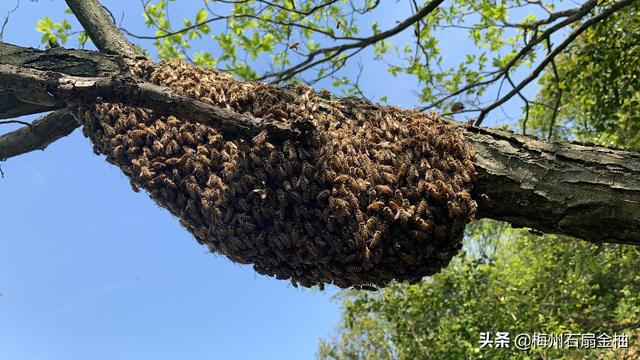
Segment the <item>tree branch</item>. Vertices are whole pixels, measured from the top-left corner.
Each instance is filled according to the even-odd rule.
[[[124,61],[122,57],[90,51],[55,48],[44,51],[32,48],[27,48],[0,42],[0,63],[37,69],[48,69],[63,72],[70,75],[83,76],[95,76],[107,74],[118,74],[125,70]],[[31,125],[0,136],[0,159],[5,159],[39,149],[43,149],[51,143],[71,133],[80,124],[69,114],[64,110],[51,113],[35,121]],[[36,105],[21,101],[13,92],[1,88],[0,93],[0,119],[7,118],[14,118],[22,115],[38,113],[55,110],[57,106],[46,106]]]
[[[310,52],[305,60],[283,71],[269,73],[262,76],[258,80],[263,81],[270,78],[276,78],[274,82],[285,81],[291,79],[297,74],[324,62],[330,61],[346,51],[353,49],[361,49],[385,39],[393,36],[403,31],[436,9],[445,0],[432,0],[418,12],[390,29],[360,40],[345,44],[320,49]],[[314,60],[318,55],[324,55],[320,60]]]
[[[567,47],[581,34],[591,26],[605,19],[617,11],[626,6],[633,4],[636,0],[621,0],[594,16],[585,21],[573,31],[538,64],[531,73],[507,94],[497,101],[482,109],[475,123],[476,126],[479,126],[489,112],[498,107],[510,99],[532,81],[537,78],[547,65],[553,61],[555,57],[559,54]]]
[[[67,110],[60,110],[48,114],[30,124],[30,125],[9,133],[0,136],[0,161],[29,152],[36,150],[43,150],[50,144],[61,138],[66,136],[73,132],[80,125],[72,115]]]
[[[607,242],[640,245],[640,153],[630,152],[594,146],[586,146],[572,143],[543,141],[536,138],[493,129],[470,127],[465,130],[465,136],[473,145],[477,154],[475,163],[478,174],[474,188],[475,197],[478,201],[478,216],[506,221],[517,227],[529,227],[543,232],[564,234],[596,243]]]
[[[124,61],[122,57],[98,53],[93,51],[75,50],[56,48],[44,51],[31,48],[27,48],[0,42],[0,64],[12,65],[36,69],[58,71],[66,74],[80,76],[95,76],[109,74],[118,74],[125,70]],[[20,93],[0,89],[0,119],[14,118],[19,116],[50,111],[62,108],[64,104],[37,104],[37,100],[21,98]]]
[[[104,53],[120,55],[129,61],[142,58],[146,58],[145,55],[129,42],[110,19],[109,16],[98,0],[66,0],[67,4],[99,50]]]
[[[298,139],[302,135],[314,129],[311,121],[300,121],[295,123],[293,127],[284,124],[243,115],[178,94],[171,90],[129,75],[117,75],[109,77],[79,77],[51,71],[44,71],[9,65],[0,65],[0,88],[21,91],[23,97],[38,99],[50,97],[51,101],[66,106],[86,103],[90,104],[100,101],[116,102],[151,109],[158,114],[173,115],[182,119],[199,123],[212,127],[228,137],[244,137],[250,139],[266,130],[268,139],[275,141],[286,139]]]
[[[447,100],[453,97],[457,96],[477,87],[489,85],[499,80],[520,62],[528,54],[539,44],[540,44],[556,32],[567,27],[581,19],[597,6],[598,2],[595,0],[589,0],[579,7],[570,12],[574,15],[568,17],[564,20],[548,28],[538,36],[533,38],[503,67],[489,74],[494,76],[486,80],[468,84],[420,109],[422,112],[435,107]]]

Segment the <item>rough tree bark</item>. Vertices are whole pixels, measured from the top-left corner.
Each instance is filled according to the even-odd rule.
[[[640,154],[594,146],[544,141],[497,130],[460,125],[477,152],[476,165],[478,176],[474,191],[479,204],[478,216],[507,221],[516,226],[529,227],[543,232],[564,234],[597,243],[610,242],[640,245]],[[14,67],[3,66],[4,75],[0,71],[0,83],[12,91],[0,91],[0,119],[64,108],[69,100],[52,88],[37,92],[32,84],[24,84],[23,93],[10,72],[17,67],[53,71],[69,76],[92,77],[93,85],[100,81],[108,88],[109,76],[101,80],[95,78],[107,75],[114,78],[124,76],[127,65],[140,55],[109,22],[105,36],[98,35],[101,29],[91,24],[105,20],[107,15],[96,0],[85,1],[67,0],[69,5],[103,53],[60,49],[41,51],[0,43],[0,64]],[[62,109],[40,119],[28,127],[0,136],[0,160],[41,148],[72,131],[77,125]],[[220,117],[220,109],[212,106],[200,110],[202,116]],[[226,120],[247,124],[243,115],[227,112]],[[181,98],[181,106],[193,106],[194,100]],[[172,107],[161,106],[168,114]],[[151,101],[143,96],[135,101]],[[246,134],[255,134],[256,128]],[[50,136],[41,134],[50,131]]]
[[[543,232],[564,234],[597,243],[610,242],[640,245],[640,153],[629,152],[601,147],[562,142],[552,142],[492,129],[470,127],[465,129],[466,137],[474,146],[477,156],[475,161],[478,177],[474,187],[475,196],[479,203],[478,216],[506,221],[517,227],[529,227]]]

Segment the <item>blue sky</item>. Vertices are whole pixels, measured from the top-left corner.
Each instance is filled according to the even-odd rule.
[[[6,177],[0,180],[0,339],[0,359],[233,359],[313,359],[319,337],[330,337],[340,317],[340,304],[331,299],[338,291],[332,287],[325,291],[295,289],[286,282],[258,275],[250,267],[234,264],[222,256],[210,254],[191,237],[168,212],[157,207],[145,193],[134,193],[120,170],[94,155],[89,141],[77,132],[53,144],[44,152],[34,152],[0,163]],[[66,6],[62,0],[41,0],[34,2],[23,0],[19,9],[11,18],[4,35],[4,40],[18,45],[38,47],[41,34],[34,31],[36,20],[47,15],[57,21],[73,18],[64,13]],[[387,94],[390,103],[402,106],[416,106],[411,79],[393,79],[380,65],[373,76],[367,76],[362,84],[366,94],[376,98]],[[150,33],[144,26],[138,1],[113,1],[104,1],[118,19],[124,13],[124,25],[135,33]],[[390,25],[407,14],[408,7],[390,3],[380,24]],[[200,1],[176,9],[175,19],[183,12],[191,17]],[[15,0],[3,0],[0,4],[0,17],[15,5]],[[443,42],[461,43],[467,39],[448,35]],[[507,110],[518,115],[520,104],[513,104]],[[371,62],[365,57],[360,60],[366,66]],[[0,132],[13,129],[5,124]]]

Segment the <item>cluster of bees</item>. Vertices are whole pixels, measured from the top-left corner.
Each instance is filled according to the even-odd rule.
[[[435,114],[375,105],[358,100],[333,98],[325,90],[317,93],[303,84],[282,88],[259,83],[238,81],[225,74],[175,61],[159,65],[142,61],[132,70],[135,75],[202,101],[240,113],[273,121],[290,122],[302,119],[311,120],[316,127],[313,141],[271,143],[265,135],[251,139],[225,138],[213,128],[173,117],[156,116],[151,110],[110,103],[91,104],[75,109],[97,154],[103,154],[130,178],[134,190],[145,189],[156,202],[176,216],[200,243],[238,263],[251,264],[257,272],[307,287],[332,283],[340,287],[370,288],[384,286],[392,280],[415,282],[447,265],[460,248],[464,226],[475,215],[476,205],[470,194],[474,173],[473,154],[457,127],[444,121]]]

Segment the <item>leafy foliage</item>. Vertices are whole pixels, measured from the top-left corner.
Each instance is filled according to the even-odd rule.
[[[38,20],[37,23],[36,30],[43,33],[41,40],[42,44],[56,43],[60,42],[63,46],[67,42],[69,35],[69,30],[71,29],[71,25],[64,19],[61,23],[57,23],[47,16],[45,16],[42,20]]]
[[[170,21],[170,8],[176,0],[143,0],[145,24],[156,32],[148,36],[127,33],[134,38],[153,39],[159,59],[183,58],[199,66],[220,68],[241,78],[286,83],[296,79],[314,84],[327,78],[347,95],[365,96],[359,86],[360,76],[354,76],[353,60],[359,57],[372,59],[364,70],[365,76],[371,76],[385,67],[389,73],[415,82],[416,101],[426,108],[434,108],[447,112],[453,103],[466,103],[465,112],[476,112],[493,99],[486,96],[489,90],[503,87],[506,74],[512,76],[533,65],[546,50],[540,41],[547,34],[561,34],[563,29],[579,20],[581,16],[554,16],[554,5],[536,1],[514,0],[471,0],[406,2],[389,5],[378,0],[356,2],[345,0],[259,0],[225,1],[202,0],[201,6],[194,6],[194,15],[177,23]],[[383,21],[394,6],[411,12],[412,17],[395,21]],[[452,43],[442,43],[443,36],[461,39]],[[50,34],[55,24],[39,30]],[[53,35],[69,36],[66,30]],[[423,11],[435,2],[435,7],[429,11]],[[559,20],[563,21],[561,26],[556,26]],[[561,0],[556,3],[566,7]]]
[[[594,333],[607,332],[611,334],[638,327],[640,319],[640,275],[637,270],[640,263],[640,250],[631,246],[604,245],[600,247],[572,239],[549,235],[538,237],[521,230],[510,229],[504,224],[486,220],[474,223],[468,230],[467,252],[457,258],[439,274],[416,285],[394,285],[377,293],[351,292],[343,294],[344,315],[337,337],[331,341],[321,341],[319,357],[329,359],[395,359],[431,358],[435,359],[492,358],[521,358],[526,355],[512,346],[508,349],[479,349],[480,332],[510,331],[512,341],[516,333]],[[608,354],[595,350],[563,352],[559,350],[538,350],[528,352],[529,358],[580,358]]]
[[[637,110],[640,106],[640,26],[640,5],[636,3],[626,11],[616,13],[612,17],[590,29],[574,43],[568,51],[557,59],[559,78],[557,82],[562,90],[561,105],[555,123],[551,125],[555,98],[557,94],[556,80],[550,70],[540,80],[541,90],[536,98],[539,104],[532,106],[529,127],[541,135],[547,135],[552,125],[555,136],[575,139],[581,141],[592,141],[603,145],[625,147],[634,150],[640,150],[640,114]]]

